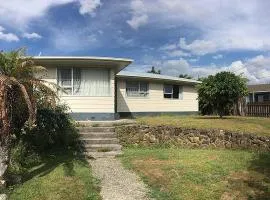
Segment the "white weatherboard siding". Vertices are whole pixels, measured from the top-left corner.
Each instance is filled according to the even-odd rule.
[[[114,85],[115,77],[114,70],[110,68],[110,95],[108,96],[97,96],[93,97],[89,96],[66,96],[64,95],[60,96],[60,101],[63,103],[67,104],[69,107],[71,112],[78,113],[114,113],[114,96],[115,92]],[[48,72],[46,74],[43,78],[45,80],[53,83],[57,83],[57,68],[55,67],[47,67]]]
[[[148,81],[149,83],[149,95],[146,97],[126,97],[126,81],[122,79],[117,81],[117,112],[198,112],[198,107],[197,92],[194,85],[183,85],[183,100],[175,99],[167,99],[163,97],[163,90],[164,84],[161,82]]]

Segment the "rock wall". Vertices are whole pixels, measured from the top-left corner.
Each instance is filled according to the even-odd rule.
[[[120,143],[124,146],[134,145],[139,146],[174,146],[178,147],[201,148],[217,148],[240,149],[248,149],[257,150],[270,151],[270,137],[258,136],[253,134],[239,133],[221,130],[205,130],[201,129],[185,128],[166,126],[158,126],[136,125],[130,125],[126,126],[120,126],[116,128],[116,132],[120,141]]]

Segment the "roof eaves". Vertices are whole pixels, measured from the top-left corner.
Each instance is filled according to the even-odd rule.
[[[193,83],[201,83],[201,81],[199,81],[191,79],[180,78],[171,76],[155,74],[147,73],[141,73],[131,72],[123,71],[117,74],[118,77],[124,77],[145,78],[161,80],[166,80],[177,81]]]

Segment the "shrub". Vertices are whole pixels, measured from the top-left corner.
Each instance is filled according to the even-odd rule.
[[[201,84],[198,87],[198,97],[200,110],[202,114],[210,114],[216,111],[220,117],[222,117],[229,114],[233,108],[234,105],[247,94],[247,88],[246,84],[247,80],[240,76],[238,76],[233,73],[227,71],[218,73],[214,76],[211,75],[203,79]]]
[[[28,167],[39,164],[41,161],[41,159],[39,155],[29,148],[29,146],[22,141],[17,141],[19,142],[14,141],[14,143],[12,146],[10,154],[11,159],[10,160],[9,171],[8,169],[9,174],[15,174],[19,175],[24,173],[27,169]]]
[[[37,111],[37,124],[35,128],[30,130],[27,126],[22,130],[22,134],[18,134],[17,137],[25,143],[29,145],[33,148],[39,152],[45,152],[49,150],[62,149],[60,150],[71,149],[75,149],[79,146],[78,139],[79,135],[75,127],[75,123],[72,120],[70,116],[66,112],[67,108],[64,106],[58,106],[55,108],[42,108]]]

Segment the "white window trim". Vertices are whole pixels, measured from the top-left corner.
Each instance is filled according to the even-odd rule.
[[[183,90],[184,92],[183,85],[178,85],[179,87],[179,93],[178,98],[173,98],[173,86],[178,84],[164,84],[163,85],[163,99],[166,100],[182,100],[184,99]],[[165,87],[166,85],[168,86],[172,86],[171,93],[166,93],[165,92]],[[165,98],[164,95],[167,94],[167,95],[170,94],[171,96],[171,98]]]

